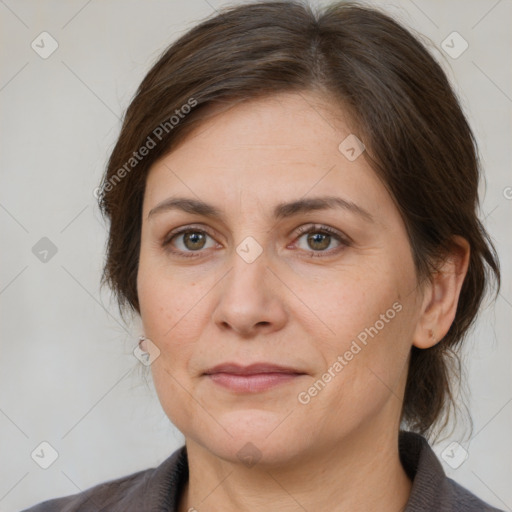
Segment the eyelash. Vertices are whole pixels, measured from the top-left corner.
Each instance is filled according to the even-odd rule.
[[[320,225],[316,225],[301,226],[296,231],[296,240],[300,239],[304,234],[315,233],[326,234],[336,239],[341,245],[334,249],[323,251],[305,251],[310,253],[310,257],[327,257],[323,255],[331,256],[334,252],[336,253],[351,245],[350,239],[339,232],[328,226]],[[197,228],[191,225],[172,232],[166,237],[162,244],[164,248],[171,253],[179,257],[188,258],[201,257],[205,251],[200,250],[196,251],[183,251],[167,248],[172,246],[171,242],[180,235],[187,233],[200,233],[208,235],[213,239],[213,235],[203,228]]]

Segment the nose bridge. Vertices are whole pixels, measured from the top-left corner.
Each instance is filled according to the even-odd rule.
[[[223,280],[223,284],[220,288],[215,309],[213,313],[213,321],[222,328],[230,327],[237,332],[246,334],[252,332],[257,325],[264,325],[271,328],[280,328],[285,320],[285,314],[283,305],[272,282],[273,276],[268,268],[270,262],[267,253],[259,243],[251,237],[247,237],[236,247],[232,254],[230,264],[230,270]]]
[[[227,276],[227,280],[225,294],[233,293],[237,298],[248,298],[250,291],[250,297],[257,299],[262,295],[266,296],[267,292],[266,288],[268,284],[268,254],[258,242],[252,237],[246,237],[243,241],[239,243],[232,255],[231,262],[231,270]]]

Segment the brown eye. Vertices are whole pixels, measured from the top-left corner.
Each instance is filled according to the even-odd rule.
[[[183,243],[186,248],[192,250],[196,250],[201,249],[205,246],[206,236],[204,233],[200,232],[192,231],[194,232],[187,232],[183,234]]]
[[[315,256],[330,255],[351,245],[349,240],[336,230],[327,226],[315,225],[311,226],[302,227],[298,229],[299,236],[296,243],[298,248],[306,252],[311,256]]]
[[[216,244],[214,239],[209,234],[202,230],[198,229],[191,229],[190,227],[187,229],[183,229],[173,234],[162,244],[168,248],[169,252],[179,255],[188,256],[194,256],[194,253],[200,254],[204,252],[203,249],[207,249],[215,246]]]
[[[307,242],[309,247],[314,250],[318,250],[322,251],[328,248],[330,244],[332,236],[321,233],[315,233],[313,234],[308,234],[307,238]]]

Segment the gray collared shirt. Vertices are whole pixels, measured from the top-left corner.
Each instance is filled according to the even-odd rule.
[[[177,512],[180,496],[184,486],[188,479],[188,469],[186,447],[182,446],[157,467],[145,470],[97,485],[77,494],[47,501],[25,510],[22,512],[173,512]],[[488,505],[446,475],[434,452],[425,439],[416,433],[401,431],[399,437],[399,453],[402,464],[413,483],[411,493],[404,512],[504,512]]]

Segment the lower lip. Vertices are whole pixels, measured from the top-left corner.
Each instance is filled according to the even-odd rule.
[[[207,375],[212,381],[219,385],[236,392],[241,392],[252,393],[264,391],[285,383],[289,382],[301,376],[301,374],[287,373],[264,373],[244,375],[223,373],[216,373]]]

